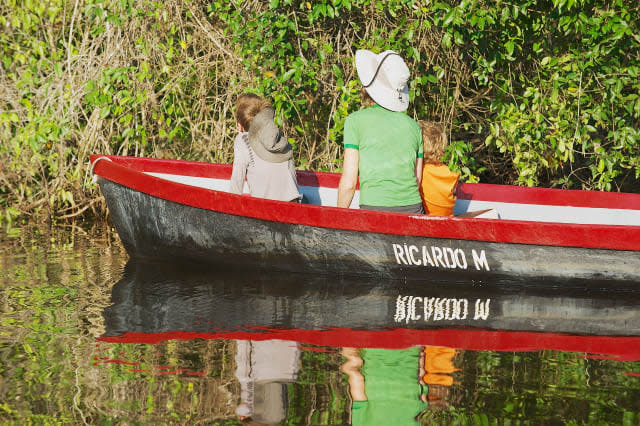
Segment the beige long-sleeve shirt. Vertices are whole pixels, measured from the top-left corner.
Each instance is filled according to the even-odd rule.
[[[243,132],[238,134],[234,142],[234,159],[229,191],[240,195],[243,190],[245,177],[251,196],[283,201],[291,201],[301,198],[297,183],[295,167],[292,159],[278,163],[267,162],[259,157],[248,144],[248,132]]]

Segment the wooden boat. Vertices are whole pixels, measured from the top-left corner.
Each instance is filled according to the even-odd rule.
[[[132,257],[233,267],[377,277],[410,280],[428,280],[434,277],[464,278],[477,283],[486,283],[503,276],[595,279],[592,285],[604,288],[637,288],[640,281],[640,194],[532,188],[482,184],[460,184],[454,218],[359,210],[357,192],[351,209],[335,208],[339,174],[304,171],[298,171],[298,180],[305,202],[300,204],[269,200],[226,192],[231,172],[231,165],[157,159],[93,155],[90,160],[120,239]],[[466,212],[492,208],[498,218],[458,217]]]
[[[581,292],[560,290],[552,293],[527,284],[528,280],[513,279],[507,289],[475,286],[470,283],[431,282],[427,287],[420,281],[411,281],[400,287],[393,280],[380,280],[374,283],[364,278],[278,272],[266,275],[259,271],[231,272],[192,269],[181,265],[146,263],[129,260],[123,276],[112,288],[111,303],[104,311],[105,332],[99,341],[129,343],[160,343],[167,340],[201,339],[290,340],[302,343],[336,347],[353,346],[368,348],[405,348],[413,346],[432,345],[477,350],[531,351],[547,349],[614,356],[627,360],[640,360],[640,292],[586,291]]]

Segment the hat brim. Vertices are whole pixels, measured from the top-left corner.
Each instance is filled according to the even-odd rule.
[[[378,83],[374,82],[370,86],[365,89],[371,98],[379,105],[391,111],[400,112],[407,110],[409,103],[409,96],[408,85],[405,85],[401,91],[396,91]]]
[[[281,134],[278,137],[279,143],[283,145],[287,142],[287,144],[284,150],[280,152],[272,152],[267,150],[257,138],[256,136],[249,132],[248,139],[249,144],[256,154],[263,160],[272,163],[281,163],[290,160],[292,157],[292,150],[285,136]]]
[[[364,87],[369,84],[365,89],[371,98],[379,105],[389,110],[399,112],[405,111],[408,107],[409,103],[409,94],[408,85],[404,86],[400,92],[384,85],[378,76],[372,83],[371,81],[374,77],[378,64],[378,56],[372,52],[367,50],[357,50],[355,57],[356,70],[359,78]]]
[[[377,59],[377,55],[370,51],[366,50],[357,50],[355,56],[355,60],[356,70],[359,78],[361,82],[364,86],[370,83],[373,77],[378,64]]]
[[[276,112],[271,108],[266,108],[255,116],[248,131],[248,140],[249,144],[259,158],[271,163],[279,163],[287,161],[292,158],[292,149],[286,138],[280,131],[273,121]],[[262,144],[266,142],[273,147],[277,146],[282,148],[282,150],[276,151],[270,151]]]

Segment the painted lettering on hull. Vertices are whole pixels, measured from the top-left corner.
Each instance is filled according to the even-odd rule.
[[[395,323],[406,323],[422,321],[425,322],[433,322],[463,320],[485,321],[489,319],[490,315],[490,303],[491,299],[476,299],[470,302],[467,298],[451,298],[431,297],[405,296],[399,295],[396,300],[396,309],[394,318]],[[471,315],[468,309],[472,310]]]
[[[470,264],[477,270],[490,271],[489,264],[484,250],[477,251],[472,248],[471,253],[472,264],[466,261],[468,257],[464,250],[458,248],[431,246],[420,246],[410,245],[406,244],[392,244],[395,259],[398,264],[405,265],[412,265],[439,268],[454,269],[461,269],[466,270]]]

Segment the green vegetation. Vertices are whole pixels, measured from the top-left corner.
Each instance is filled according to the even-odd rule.
[[[636,0],[517,0],[509,1],[463,0],[458,2],[402,0],[226,1],[76,0],[2,0],[0,9],[0,211],[3,222],[38,214],[58,221],[104,212],[105,206],[91,180],[87,157],[93,153],[139,155],[222,162],[232,161],[233,103],[238,94],[249,90],[270,97],[294,147],[297,168],[340,171],[342,127],[346,116],[360,107],[359,86],[352,62],[355,49],[396,50],[404,55],[412,71],[411,90],[412,104],[408,113],[417,118],[442,121],[450,134],[449,164],[461,171],[465,181],[638,192],[640,131],[640,28]]]

